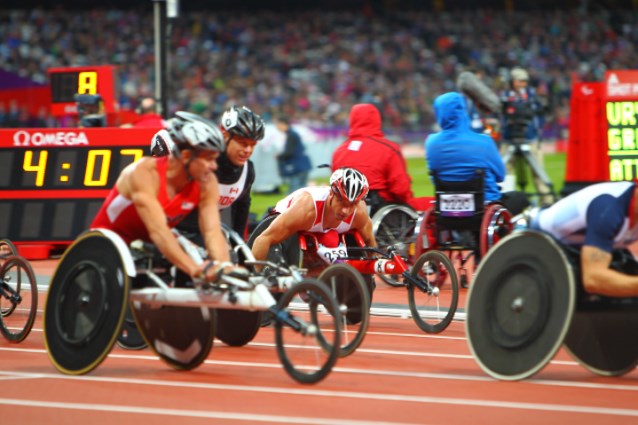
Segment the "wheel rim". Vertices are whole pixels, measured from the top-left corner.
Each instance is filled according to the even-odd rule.
[[[64,342],[71,345],[82,345],[91,340],[100,329],[109,308],[106,292],[106,285],[97,263],[90,261],[86,261],[79,264],[71,270],[69,279],[65,281],[60,291],[60,295],[57,301],[60,307],[55,322],[58,332]]]

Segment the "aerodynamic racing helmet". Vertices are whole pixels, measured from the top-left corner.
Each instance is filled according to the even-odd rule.
[[[151,155],[155,157],[161,157],[169,155],[175,151],[175,144],[171,136],[167,130],[163,129],[155,134],[152,139],[151,144]]]
[[[230,134],[239,137],[246,138],[257,141],[262,139],[264,136],[264,122],[261,117],[253,112],[248,108],[244,106],[239,107],[234,106],[224,112],[221,119],[221,126]]]
[[[347,168],[343,167],[334,171],[330,178],[330,184],[332,191],[338,194],[343,198],[353,203],[365,198],[369,190],[369,185],[366,177],[358,171],[352,168]]]
[[[225,147],[224,138],[220,129],[212,123],[208,124],[199,120],[198,121],[186,122],[182,127],[181,132],[184,140],[183,147],[193,149],[197,151],[215,151],[222,152]]]
[[[151,144],[151,154],[154,156],[164,156],[171,153],[178,157],[180,150],[186,149],[223,151],[224,143],[223,136],[217,125],[211,121],[192,113],[181,111],[177,111],[174,117],[168,120],[166,127],[166,136],[168,136],[168,141],[163,138],[157,139],[157,134],[153,138]]]

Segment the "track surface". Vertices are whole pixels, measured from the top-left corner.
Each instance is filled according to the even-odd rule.
[[[179,372],[171,369],[148,350],[126,351],[116,346],[106,360],[90,374],[78,377],[62,375],[51,364],[44,348],[41,310],[31,335],[22,344],[12,344],[0,338],[0,379],[3,389],[0,399],[3,422],[23,424],[174,424],[186,425],[207,423],[404,424],[531,424],[555,423],[580,425],[608,423],[618,424],[638,424],[638,370],[619,378],[601,377],[588,372],[561,350],[551,363],[533,378],[520,382],[500,382],[488,377],[471,357],[465,336],[464,322],[456,321],[440,335],[424,335],[402,311],[407,311],[407,291],[378,284],[373,301],[373,313],[393,312],[397,316],[375,315],[363,344],[352,356],[339,360],[335,369],[324,381],[312,386],[297,384],[283,371],[276,354],[272,328],[262,328],[253,343],[241,348],[228,347],[217,341],[207,361],[193,372]],[[43,292],[55,265],[55,261],[31,261]],[[462,290],[461,309],[465,303],[466,290]],[[41,292],[40,311],[45,303]]]

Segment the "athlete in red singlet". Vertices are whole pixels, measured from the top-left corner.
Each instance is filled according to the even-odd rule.
[[[154,244],[168,261],[192,277],[205,277],[213,282],[221,271],[229,267],[229,250],[222,232],[217,203],[219,196],[217,180],[214,173],[217,167],[216,160],[224,145],[224,138],[216,125],[198,120],[186,122],[181,130],[182,140],[173,140],[164,129],[154,136],[160,144],[173,147],[172,155],[162,158],[145,157],[125,168],[120,175],[114,187],[92,223],[91,228],[106,228],[114,231],[127,242],[137,239],[143,239]],[[185,253],[170,230],[195,207],[199,208],[200,227],[204,238],[204,245],[213,261],[199,266]]]

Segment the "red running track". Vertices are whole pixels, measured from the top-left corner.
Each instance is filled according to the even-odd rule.
[[[148,350],[128,351],[115,347],[104,363],[88,375],[78,377],[62,375],[51,364],[44,348],[41,311],[32,333],[22,344],[11,344],[0,338],[0,378],[3,390],[0,396],[1,416],[4,423],[31,424],[138,424],[171,425],[247,423],[298,424],[547,424],[552,423],[585,425],[605,423],[638,424],[638,371],[619,378],[600,377],[585,370],[561,350],[551,363],[532,379],[519,382],[502,382],[489,378],[473,360],[467,344],[463,322],[455,322],[440,335],[424,335],[409,318],[374,316],[363,344],[352,356],[339,360],[335,369],[324,381],[312,386],[297,384],[283,371],[276,354],[272,329],[262,328],[254,342],[245,347],[231,348],[217,342],[207,361],[193,372],[179,372],[171,369]],[[375,305],[407,305],[407,291],[379,283],[374,296]],[[39,278],[50,275],[54,265],[53,261],[32,261]]]

